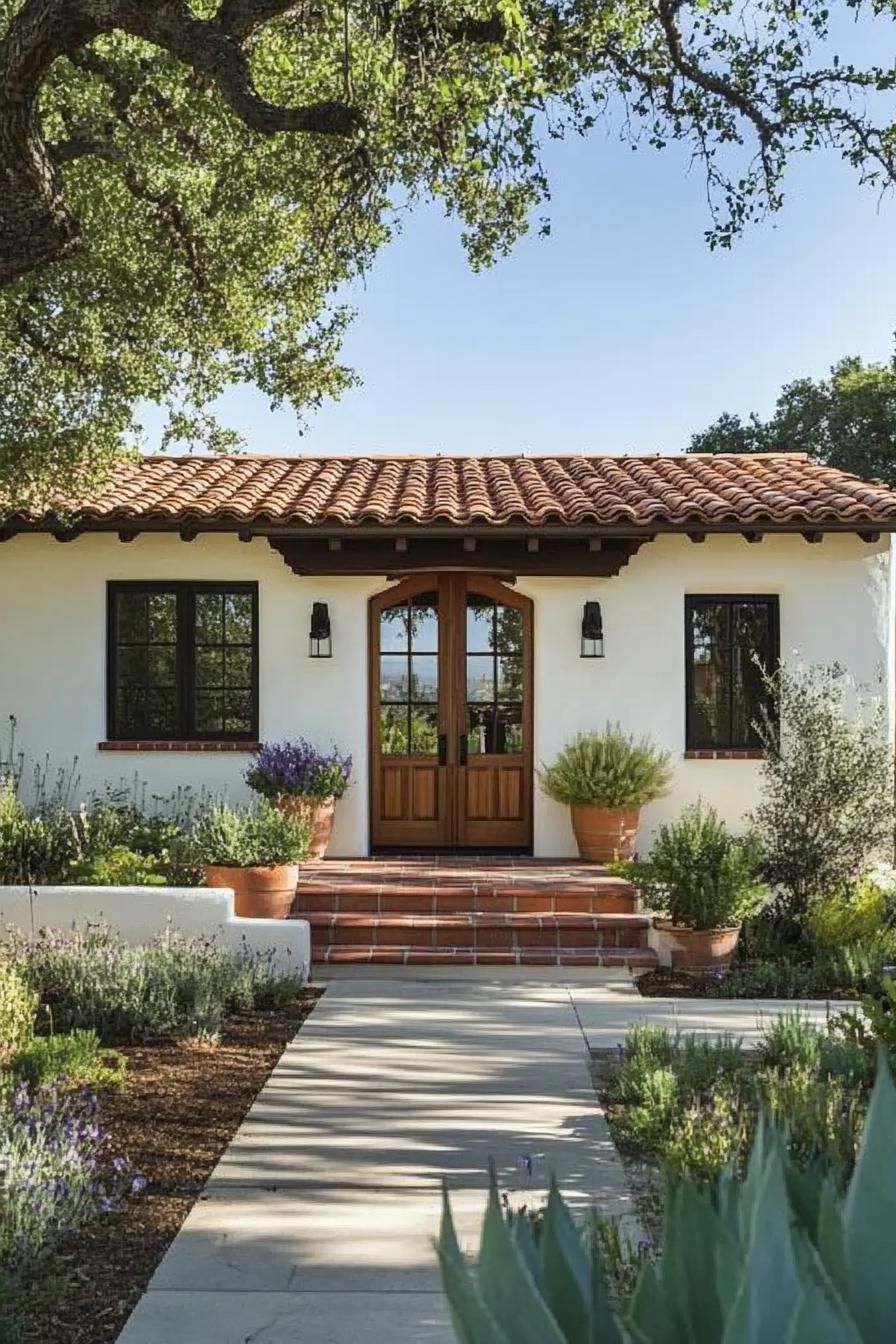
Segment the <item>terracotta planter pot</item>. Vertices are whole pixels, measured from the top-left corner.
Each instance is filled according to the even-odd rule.
[[[336,801],[334,797],[322,799],[301,795],[282,795],[276,799],[275,804],[279,810],[288,815],[308,818],[310,825],[310,841],[309,856],[313,859],[322,859],[325,855],[332,833]]]
[[[600,863],[615,860],[632,858],[640,816],[640,808],[608,809],[595,804],[578,804],[571,807],[572,825],[581,858]]]
[[[654,918],[654,927],[660,935],[664,946],[659,949],[659,957],[661,964],[685,968],[708,968],[728,965],[737,946],[742,925],[703,930],[696,930],[681,926],[675,926],[668,920]]]
[[[207,866],[205,870],[205,884],[209,887],[234,889],[235,898],[234,911],[236,915],[253,918],[286,918],[290,914],[298,881],[299,868],[297,864],[284,864],[252,867]]]

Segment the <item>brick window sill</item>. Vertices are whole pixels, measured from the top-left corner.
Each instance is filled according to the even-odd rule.
[[[689,749],[684,752],[684,759],[695,760],[765,760],[765,752],[758,749]]]
[[[104,740],[97,744],[97,750],[112,752],[151,752],[252,753],[258,750],[260,744],[254,741],[212,740],[181,740],[177,741],[161,740],[139,740],[112,741]]]

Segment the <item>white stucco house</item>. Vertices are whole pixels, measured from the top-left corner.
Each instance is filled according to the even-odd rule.
[[[157,796],[187,785],[243,795],[242,773],[255,743],[303,735],[353,753],[355,782],[338,809],[332,853],[359,857],[379,848],[511,850],[558,858],[575,853],[567,812],[540,794],[535,772],[573,733],[614,721],[667,747],[676,767],[673,791],[645,812],[644,835],[700,795],[735,824],[754,801],[758,764],[751,721],[762,692],[753,656],[840,664],[892,702],[894,610],[890,535],[896,527],[896,493],[792,454],[761,456],[466,458],[149,457],[123,466],[97,500],[66,500],[51,516],[8,514],[0,525],[0,715],[14,715],[27,755],[65,765],[76,755],[85,788],[136,776]]]

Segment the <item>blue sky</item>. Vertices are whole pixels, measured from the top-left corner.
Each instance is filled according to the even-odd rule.
[[[221,416],[244,434],[250,451],[299,453],[676,452],[723,411],[769,413],[781,384],[801,375],[823,376],[835,360],[849,353],[883,361],[893,352],[896,323],[896,200],[859,188],[855,174],[831,153],[795,161],[787,177],[785,206],[777,216],[750,229],[731,251],[710,251],[702,237],[709,223],[704,180],[683,148],[630,150],[608,133],[550,146],[546,158],[552,185],[550,238],[528,237],[490,271],[474,275],[467,264],[456,226],[433,207],[420,209],[350,297],[358,313],[345,345],[345,359],[363,378],[362,386],[313,415],[301,438],[291,411],[273,412],[254,388],[233,389],[221,402]]]

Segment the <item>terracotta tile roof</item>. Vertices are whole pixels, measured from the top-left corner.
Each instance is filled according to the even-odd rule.
[[[896,492],[794,454],[760,455],[488,457],[371,457],[333,458],[236,456],[230,457],[150,457],[122,465],[94,502],[59,501],[83,526],[151,523],[175,526],[208,524],[351,527],[364,524],[387,526],[443,525],[602,526],[646,531],[685,526],[708,530],[736,527],[847,526],[896,531]]]

